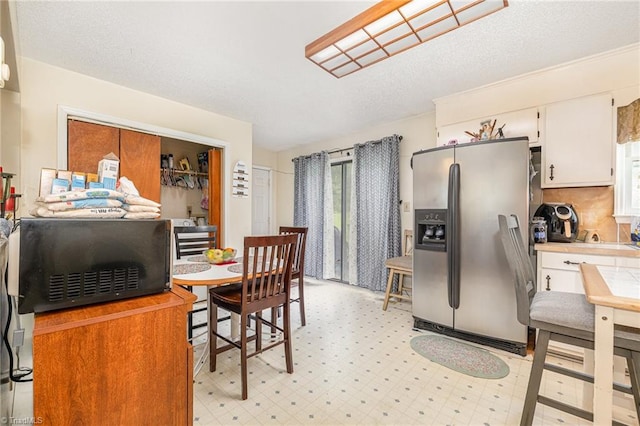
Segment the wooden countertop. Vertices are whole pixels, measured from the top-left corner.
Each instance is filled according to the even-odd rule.
[[[534,248],[538,251],[545,252],[571,253],[600,255],[624,257],[640,257],[640,247],[636,248],[629,244],[619,243],[583,243],[579,242],[569,243],[562,243],[548,242],[550,243],[539,244],[535,244]]]

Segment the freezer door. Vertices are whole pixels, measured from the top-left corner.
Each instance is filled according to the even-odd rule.
[[[451,327],[453,326],[453,311],[449,304],[449,293],[447,285],[447,253],[442,251],[432,251],[421,249],[414,245],[413,263],[413,286],[412,305],[413,315],[424,320]],[[413,173],[414,203],[415,209],[447,209],[447,204],[449,167],[453,163],[454,155],[454,150],[448,148],[432,150],[413,156]],[[423,235],[418,235],[418,229],[414,229],[414,242],[422,241]]]
[[[528,177],[529,149],[527,140],[461,145],[456,150],[456,161],[460,166],[460,231],[461,236],[460,253],[460,305],[454,314],[454,325],[457,330],[518,342],[526,342],[527,335],[526,328],[517,321],[514,282],[501,245],[497,218],[499,214],[517,214],[523,224],[528,222]]]
[[[454,151],[453,147],[444,147],[430,150],[419,153],[413,155],[413,178],[414,198],[413,200],[415,209],[447,209],[447,191],[449,167],[453,163],[454,155]]]

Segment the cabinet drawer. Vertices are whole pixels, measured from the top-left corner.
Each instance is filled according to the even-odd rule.
[[[579,271],[579,263],[587,263],[599,265],[611,266],[615,266],[615,258],[607,256],[591,255],[568,253],[554,253],[538,252],[541,268],[551,268],[575,271]]]
[[[616,266],[629,267],[636,268],[640,268],[640,258],[632,257],[618,257],[616,260]]]
[[[538,280],[538,291],[557,291],[573,293],[579,293],[584,294],[580,273],[575,271],[558,269],[553,269],[541,268]]]

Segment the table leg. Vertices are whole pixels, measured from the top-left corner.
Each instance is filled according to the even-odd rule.
[[[593,412],[593,403],[594,393],[593,384],[587,382],[583,382],[583,403],[584,409]],[[594,375],[594,351],[589,349],[584,349],[583,366],[583,372],[592,376]]]
[[[240,316],[234,313],[231,313],[230,326],[231,327],[230,331],[231,337],[233,341],[237,341],[238,340],[240,335],[239,331],[240,325]]]
[[[594,393],[593,397],[594,417],[594,424],[601,425],[610,425],[612,418],[612,401],[613,393],[612,389],[613,377],[613,345],[614,323],[614,309],[610,307],[599,305],[595,305],[595,333],[594,356],[595,361],[594,370]]]

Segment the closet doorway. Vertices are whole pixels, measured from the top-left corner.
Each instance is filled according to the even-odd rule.
[[[113,152],[120,157],[120,176],[127,176],[134,182],[142,196],[163,204],[162,218],[168,219],[173,216],[202,218],[206,223],[218,225],[220,245],[224,245],[224,200],[227,195],[223,185],[224,171],[229,169],[224,156],[226,143],[209,138],[158,127],[76,110],[66,107],[59,107],[58,145],[59,159],[58,169],[89,172],[93,173],[98,161],[109,152]],[[173,177],[180,176],[186,188],[161,185],[163,175],[161,157],[164,150],[176,152]],[[198,154],[206,153],[206,172],[198,169]],[[189,159],[193,170],[184,170],[178,163],[184,157],[194,157]],[[175,194],[181,194],[184,199],[176,203]],[[196,187],[206,182],[208,189]]]

